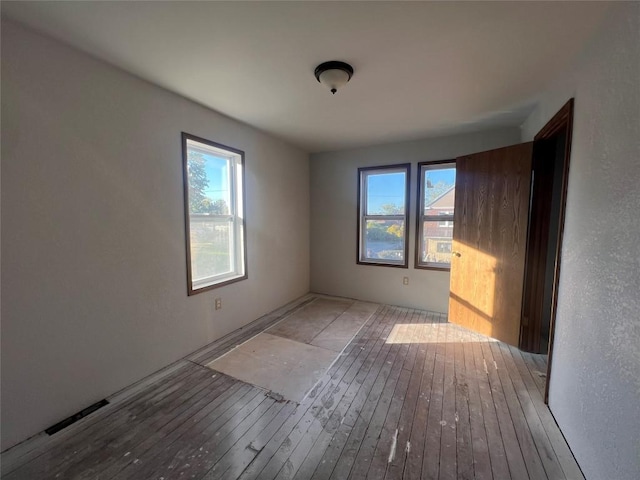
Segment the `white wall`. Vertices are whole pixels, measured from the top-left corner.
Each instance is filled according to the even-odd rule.
[[[2,450],[181,357],[309,291],[309,155],[282,142],[11,23],[2,23]],[[246,151],[246,176],[249,280],[187,298],[180,131],[187,132]],[[214,313],[213,298],[222,297],[223,309]]]
[[[616,4],[606,24],[585,50],[577,63],[545,94],[538,108],[523,125],[523,139],[530,139],[570,97],[575,96],[574,123],[553,363],[550,381],[550,407],[587,478],[627,480],[640,478],[640,65],[640,4]]]
[[[312,154],[311,161],[311,291],[444,312],[448,311],[449,272],[414,269],[417,162],[449,159],[463,155],[519,143],[520,133],[517,127],[463,135],[436,138],[333,152]],[[412,162],[410,202],[410,231],[409,269],[356,264],[357,228],[357,169],[361,167],[392,164]],[[402,280],[404,276],[409,276],[409,285],[404,287]]]

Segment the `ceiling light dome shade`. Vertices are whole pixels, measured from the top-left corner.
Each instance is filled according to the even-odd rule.
[[[315,76],[317,80],[334,94],[351,79],[354,71],[350,64],[338,61],[330,61],[320,64],[315,70]]]

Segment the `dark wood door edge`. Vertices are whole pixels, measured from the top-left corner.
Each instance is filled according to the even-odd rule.
[[[574,103],[574,99],[570,98],[561,108],[534,137],[534,140],[549,138],[556,134],[561,129],[567,125],[568,139],[570,141],[571,137]],[[570,145],[569,141],[566,145]]]
[[[549,397],[549,388],[553,356],[555,325],[555,321],[557,310],[557,301],[559,280],[561,263],[561,249],[563,240],[564,224],[566,209],[566,204],[572,137],[574,103],[574,99],[570,98],[565,104],[536,135],[534,139],[539,140],[550,138],[558,134],[564,130],[566,136],[564,156],[564,161],[562,177],[561,204],[559,218],[559,223],[557,247],[555,258],[555,268],[553,279],[551,313],[549,332],[548,360],[544,402],[548,405]]]

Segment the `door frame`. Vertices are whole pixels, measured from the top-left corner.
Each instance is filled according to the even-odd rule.
[[[557,310],[558,290],[561,265],[561,252],[563,243],[564,223],[566,212],[566,204],[572,137],[574,99],[571,98],[547,123],[534,137],[534,143],[565,136],[565,144],[562,169],[560,197],[560,207],[557,226],[556,249],[554,256],[554,264],[551,299],[551,311],[549,329],[548,356],[544,402],[548,405],[550,375],[552,365],[556,314]],[[539,335],[542,325],[541,317],[537,316],[529,319],[526,333],[530,337],[533,331]],[[543,272],[537,271],[532,274],[539,281],[536,291],[537,297],[534,301],[542,301],[544,278]],[[530,260],[541,252],[535,250],[531,250],[527,247],[525,264],[527,269],[531,268]],[[522,331],[520,341],[521,350],[526,339],[530,343],[530,338],[523,338],[526,332]],[[541,202],[541,197],[536,198],[532,196],[530,209],[532,213],[534,201]],[[539,264],[534,263],[532,268],[539,269]],[[529,272],[525,272],[525,279],[528,278]],[[529,225],[531,229],[532,220],[530,217]],[[525,302],[523,298],[523,316]],[[524,324],[524,315],[520,324]],[[527,292],[523,289],[523,296]],[[549,160],[555,161],[555,153],[554,158]],[[525,288],[529,287],[525,283]]]

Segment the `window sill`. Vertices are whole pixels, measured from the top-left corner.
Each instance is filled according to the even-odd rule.
[[[402,268],[408,268],[408,264],[404,263],[392,263],[382,262],[370,261],[358,260],[357,263],[358,265],[379,266],[389,267]]]
[[[452,269],[451,268],[450,266],[428,265],[414,265],[415,270],[416,269],[427,270],[444,271],[448,272]]]
[[[201,281],[197,283],[199,284],[193,286],[188,289],[188,296],[190,296],[207,291],[227,285],[240,281],[247,279],[248,275],[246,273],[242,275],[234,275],[226,276],[220,279],[213,282]]]

